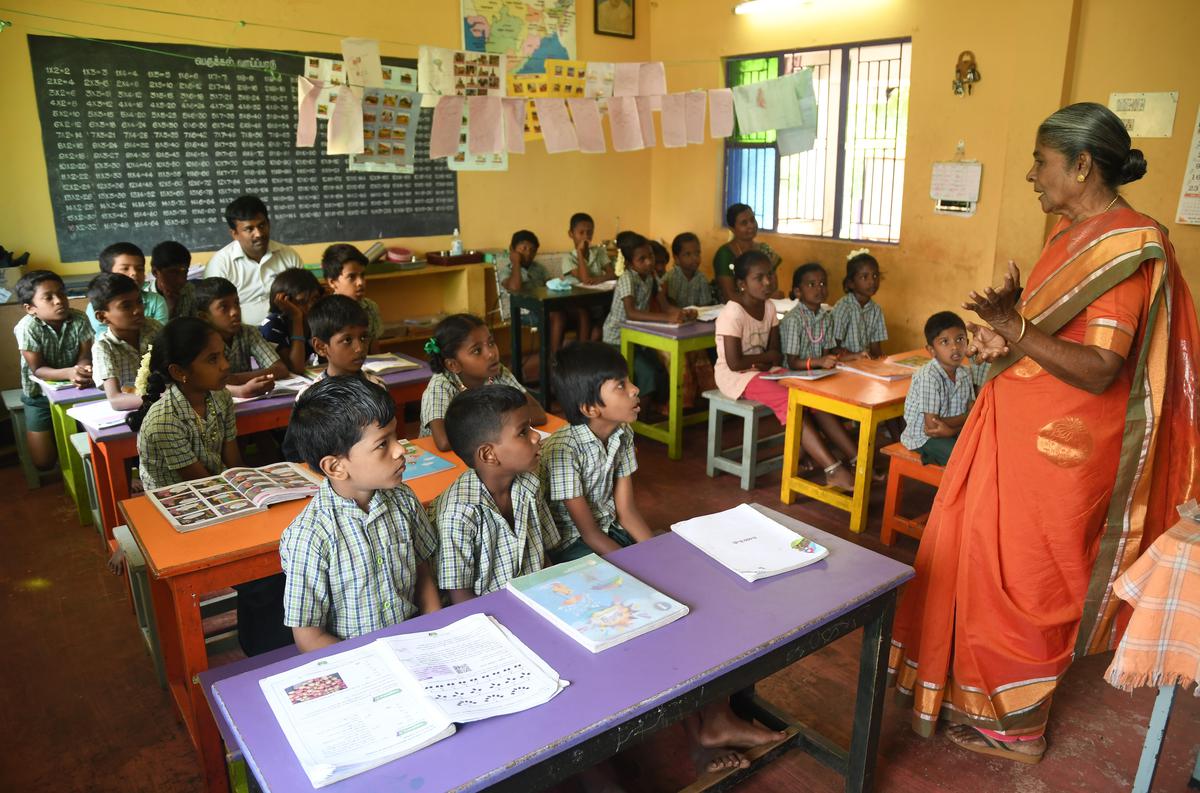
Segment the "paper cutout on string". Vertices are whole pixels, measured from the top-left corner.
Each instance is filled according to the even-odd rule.
[[[429,159],[452,157],[458,149],[459,137],[466,98],[459,96],[440,96],[434,109],[430,136]]]
[[[675,148],[686,147],[687,141],[686,96],[682,94],[670,94],[662,98],[662,108],[660,118],[662,129],[662,140],[664,148]]]
[[[610,129],[614,150],[624,152],[642,149],[644,146],[636,101],[633,97],[615,96],[608,100],[608,116]]]
[[[423,95],[424,107],[435,107],[440,96],[456,95],[460,96],[503,95],[507,85],[505,60],[504,56],[492,53],[472,52],[422,45],[419,50],[418,61],[418,89]]]
[[[507,97],[502,99],[502,110],[504,122],[504,131],[506,151],[511,154],[525,154],[527,100]]]
[[[701,144],[705,141],[704,130],[706,106],[706,94],[702,91],[690,91],[685,96],[686,134],[688,144]]]
[[[580,152],[588,153],[603,153],[607,151],[605,143],[603,129],[597,100],[580,98],[567,100],[576,133]]]
[[[575,129],[568,114],[565,100],[557,98],[534,99],[540,121],[547,152],[552,154],[578,150],[579,146]]]
[[[734,129],[734,106],[732,89],[724,88],[708,90],[708,97],[710,132],[711,137],[720,139],[732,136]]]
[[[298,117],[296,139],[296,147],[314,147],[317,129],[316,120],[316,111],[317,99],[324,87],[322,81],[310,79],[304,76],[297,76]]]
[[[364,143],[362,106],[359,98],[350,87],[343,85],[338,88],[327,131],[327,155],[362,154]]]
[[[468,140],[467,154],[488,154],[505,152],[503,132],[502,105],[501,97],[481,96],[467,97]]]
[[[641,133],[642,142],[645,147],[652,147],[656,145],[656,138],[654,122],[653,108],[657,101],[661,101],[661,97],[646,97],[640,96],[635,98]]]

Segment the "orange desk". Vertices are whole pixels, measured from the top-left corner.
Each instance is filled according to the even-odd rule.
[[[780,501],[791,505],[796,495],[804,495],[850,512],[850,530],[859,534],[865,529],[878,425],[883,421],[903,416],[904,402],[912,378],[888,382],[841,370],[833,375],[816,381],[789,379],[780,381],[789,388],[788,410],[785,438]],[[807,408],[859,421],[858,460],[853,494],[847,495],[834,488],[818,484],[796,475],[801,452],[803,410]],[[912,350],[887,357],[891,361],[927,354],[922,350]]]
[[[281,572],[278,544],[283,530],[308,502],[307,498],[272,506],[266,512],[184,533],[176,532],[145,496],[120,502],[120,508],[151,573],[150,586],[169,688],[200,756],[208,790],[225,790],[227,783],[220,737],[198,681],[198,673],[208,668],[199,604],[203,594]],[[466,469],[454,454],[438,452],[431,438],[416,439],[413,443],[456,464],[454,468],[412,480],[411,486],[422,503],[429,504]]]

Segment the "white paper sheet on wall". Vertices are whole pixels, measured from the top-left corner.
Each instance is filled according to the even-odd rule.
[[[1198,109],[1196,120],[1192,128],[1192,134],[1191,143],[1185,167],[1179,202],[1176,215],[1176,222],[1184,224],[1200,225],[1200,109]]]
[[[965,202],[977,202],[979,198],[982,164],[976,161],[945,161],[933,163],[931,180],[930,197],[935,200]]]

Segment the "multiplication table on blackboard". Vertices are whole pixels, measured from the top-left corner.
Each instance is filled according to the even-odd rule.
[[[456,175],[444,162],[427,159],[430,110],[423,111],[416,132],[413,175],[349,172],[346,157],[324,155],[322,133],[315,148],[295,148],[296,76],[303,73],[303,55],[154,43],[89,41],[32,35],[28,38],[61,261],[94,260],[108,243],[127,239],[148,250],[159,241],[173,238],[195,251],[216,250],[230,241],[221,212],[227,203],[244,192],[261,196],[272,212],[272,237],[288,244],[311,242],[449,234],[458,224]],[[384,59],[389,65],[414,66],[412,60]]]

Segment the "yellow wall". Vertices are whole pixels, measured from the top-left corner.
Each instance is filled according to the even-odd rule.
[[[1132,15],[1122,0],[1030,0],[967,4],[954,0],[825,0],[770,16],[734,16],[731,0],[638,0],[638,38],[633,41],[592,35],[591,3],[579,0],[578,53],[585,60],[666,60],[671,91],[722,85],[721,56],[911,36],[913,43],[909,137],[900,244],[871,244],[887,276],[879,295],[896,349],[918,344],[923,319],[936,310],[957,307],[966,291],[990,283],[1010,257],[1028,271],[1040,249],[1048,223],[1024,177],[1037,123],[1066,101],[1106,101],[1110,91],[1179,90],[1181,97],[1173,138],[1135,141],[1150,161],[1149,175],[1126,191],[1134,205],[1166,223],[1193,288],[1200,286],[1200,227],[1171,224],[1199,96],[1200,76],[1187,60],[1193,31],[1200,29],[1200,4],[1190,0],[1145,0]],[[722,226],[722,146],[713,140],[698,147],[593,156],[570,154],[549,157],[537,142],[503,174],[464,174],[459,182],[462,230],[468,246],[501,246],[516,227],[533,228],[548,250],[564,248],[567,215],[582,208],[597,217],[599,237],[610,237],[618,224],[668,239],[681,230],[697,231],[709,256],[727,236]],[[77,0],[11,0],[19,9],[90,21],[82,26],[5,13],[17,27],[0,35],[0,69],[5,75],[6,123],[0,126],[8,189],[0,193],[0,243],[31,252],[38,264],[56,264],[57,254],[27,51],[22,33],[35,26],[85,36],[172,41],[190,38],[236,46],[336,52],[338,38],[124,11]],[[199,14],[287,25],[336,28],[338,34],[378,37],[385,55],[415,56],[416,48],[386,40],[458,46],[458,0],[346,0],[331,17],[327,4],[308,0],[265,0],[257,5],[211,0]],[[931,162],[951,158],[959,138],[965,139],[967,156],[984,162],[981,202],[973,218],[935,216],[927,193]],[[763,235],[785,257],[784,280],[795,266],[812,258],[824,262],[838,284],[845,253],[857,244],[802,237]],[[962,49],[974,50],[984,79],[969,98],[954,97],[950,89],[953,64]],[[160,9],[197,11],[200,7],[177,0],[141,0]],[[403,241],[421,250],[445,246],[445,237]],[[302,254],[314,261],[323,245],[305,245]],[[141,37],[111,29],[106,25],[151,31]]]
[[[1191,34],[1200,27],[1200,5],[1192,0],[1158,0],[1141,4],[1132,19],[1128,4],[1115,0],[1014,0],[1002,3],[964,3],[953,0],[831,0],[772,15],[734,16],[730,0],[661,1],[652,11],[653,58],[668,61],[668,82],[672,91],[721,85],[721,66],[716,63],[685,63],[703,56],[725,56],[903,37],[913,39],[908,145],[900,244],[868,243],[880,261],[886,279],[877,297],[885,312],[894,349],[919,345],[923,320],[936,310],[957,309],[968,290],[989,284],[1011,257],[1028,273],[1042,246],[1047,223],[1025,179],[1037,124],[1066,101],[1106,101],[1110,91],[1180,90],[1181,100],[1173,138],[1161,141],[1135,140],[1150,161],[1150,174],[1127,192],[1134,205],[1164,222],[1173,217],[1200,89],[1200,79],[1184,54],[1192,50]],[[666,237],[688,227],[699,234],[707,257],[729,236],[723,227],[721,143],[711,141],[702,146],[654,151],[651,232]],[[965,139],[967,157],[983,162],[982,193],[976,216],[969,218],[936,216],[928,195],[931,162],[952,158],[958,139]],[[785,259],[780,281],[789,284],[791,270],[807,260],[821,261],[831,273],[831,300],[838,298],[846,253],[861,244],[792,236],[762,235]],[[1194,289],[1200,285],[1200,227],[1167,224]],[[957,53],[973,49],[983,77],[971,97],[959,98],[950,90]]]
[[[96,264],[60,267],[25,33],[57,32],[88,37],[337,53],[342,35],[378,38],[383,56],[416,57],[418,44],[461,47],[459,0],[343,0],[333,5],[313,0],[264,0],[254,3],[213,0],[200,4],[183,0],[141,0],[133,5],[214,17],[312,29],[328,29],[338,35],[307,34],[125,10],[78,0],[13,0],[5,6],[37,14],[87,22],[81,25],[0,11],[15,27],[0,34],[0,73],[4,74],[5,121],[0,127],[6,189],[0,192],[0,244],[18,251],[30,250],[32,263],[50,266],[64,273],[93,271]],[[616,156],[569,154],[547,156],[540,141],[529,144],[525,155],[512,156],[508,173],[464,173],[459,180],[460,222],[465,245],[477,247],[506,247],[512,232],[523,227],[535,231],[546,250],[565,250],[569,244],[565,234],[570,214],[586,210],[596,218],[598,239],[614,235],[618,215],[623,228],[644,226],[649,217],[649,192],[643,188],[652,155],[649,151]],[[593,35],[592,4],[581,1],[578,5],[578,56],[583,59],[618,61],[649,60],[649,37],[644,34],[633,40]],[[393,241],[423,251],[448,247],[449,237]],[[325,243],[296,246],[306,261],[318,261]],[[228,242],[227,230],[213,226],[214,241]],[[644,20],[650,3],[637,0],[637,12]],[[206,261],[211,252],[197,253],[196,262]],[[146,34],[128,33],[114,28],[135,29]]]

